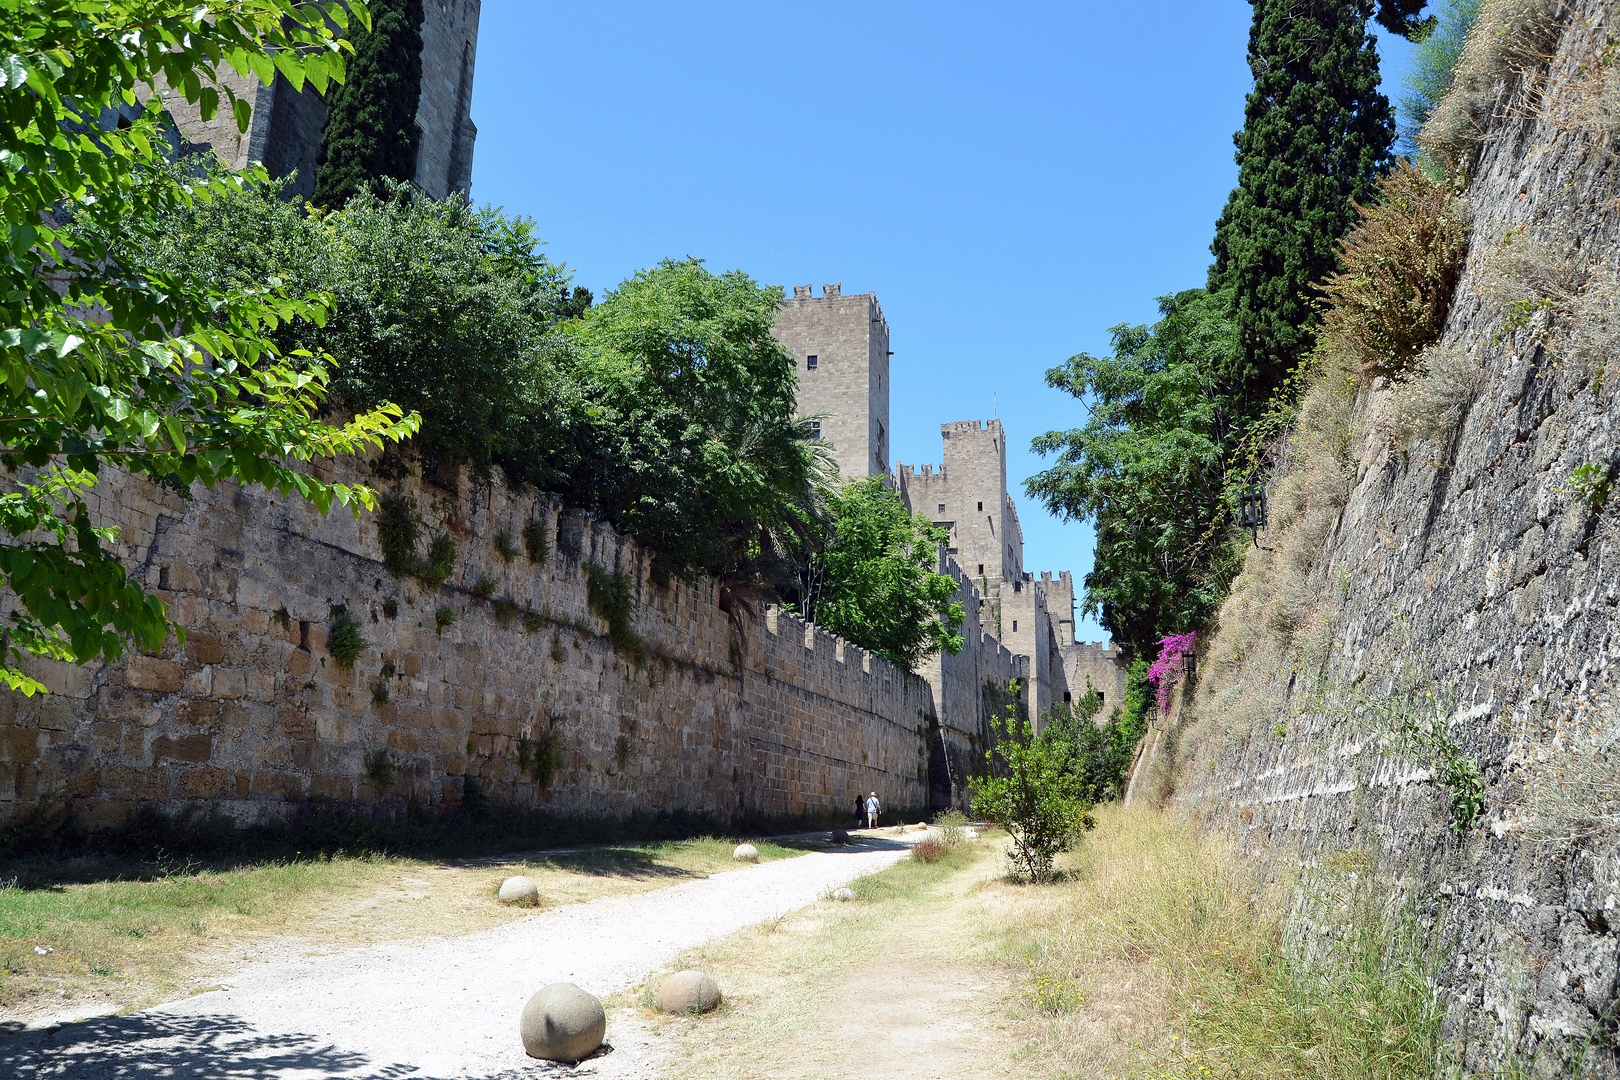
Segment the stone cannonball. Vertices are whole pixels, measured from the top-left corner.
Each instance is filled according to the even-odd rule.
[[[547,1060],[573,1063],[588,1057],[601,1047],[605,1036],[606,1020],[602,1005],[596,997],[569,983],[555,983],[545,987],[533,995],[524,1008],[520,1022],[520,1033],[525,1052],[531,1057]]]
[[[705,1013],[717,1007],[721,1001],[721,992],[715,981],[708,975],[694,970],[685,970],[671,975],[663,980],[657,991],[657,1000],[660,1010],[667,1013]]]
[[[505,880],[499,889],[499,899],[502,903],[535,906],[539,904],[539,892],[535,883],[527,876],[514,876]]]
[[[757,848],[751,844],[743,843],[735,848],[733,855],[734,861],[756,863],[760,860]]]
[[[857,894],[851,889],[847,887],[842,887],[833,892],[832,896],[835,901],[842,902],[848,902],[853,901],[857,898]]]
[[[832,832],[829,837],[829,843],[836,845],[847,845],[851,842],[849,833],[845,830],[839,829]]]

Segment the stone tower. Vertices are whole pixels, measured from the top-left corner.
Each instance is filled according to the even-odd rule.
[[[1022,569],[1023,539],[1015,504],[1007,493],[1006,442],[1000,420],[951,422],[942,425],[943,463],[937,473],[927,464],[919,470],[901,467],[896,480],[913,510],[951,531],[950,555],[985,595],[999,593],[1001,584],[1014,581]]]
[[[248,131],[241,133],[227,108],[208,123],[178,95],[162,94],[187,150],[211,149],[229,169],[239,169],[260,160],[273,177],[295,176],[288,194],[303,199],[313,195],[316,163],[327,113],[325,101],[310,87],[298,93],[279,73],[269,87],[251,76],[243,77],[227,66],[216,75],[220,84],[229,86],[253,107]],[[417,113],[418,145],[413,183],[437,199],[470,187],[476,127],[469,117],[481,0],[424,0],[422,79]]]
[[[1022,663],[1031,716],[1038,725],[1052,707],[1077,701],[1086,691],[1087,681],[1104,696],[1105,712],[1123,701],[1124,673],[1119,651],[1108,646],[1078,644],[1075,638],[1074,587],[1070,572],[1032,574],[1023,569],[1023,538],[1015,501],[1007,492],[1006,435],[999,420],[965,421],[942,424],[943,465],[897,466],[896,484],[913,511],[950,532],[944,563],[964,579],[971,594],[962,600],[984,631]]]
[[[801,415],[826,414],[818,421],[821,438],[830,443],[841,475],[849,479],[889,475],[889,329],[874,293],[843,296],[840,284],[828,284],[818,299],[809,285],[795,286],[793,298],[783,303],[772,333],[795,359],[799,381],[797,407]]]

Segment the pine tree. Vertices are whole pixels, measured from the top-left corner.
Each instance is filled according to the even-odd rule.
[[[317,170],[313,203],[336,209],[363,188],[371,188],[383,176],[406,182],[414,177],[417,142],[416,117],[420,95],[423,9],[422,0],[369,0],[373,28],[355,38],[355,53],[348,65],[348,80],[331,96]]]
[[[1250,411],[1259,407],[1310,348],[1315,318],[1308,286],[1337,269],[1334,245],[1356,217],[1351,201],[1369,201],[1391,164],[1396,122],[1388,99],[1379,90],[1379,60],[1367,27],[1374,0],[1255,0],[1248,56],[1255,83],[1247,101],[1245,126],[1235,137],[1240,176],[1217,225],[1210,291],[1231,290],[1233,313],[1240,335],[1239,358],[1227,381]],[[1408,22],[1414,33],[1423,25]]]

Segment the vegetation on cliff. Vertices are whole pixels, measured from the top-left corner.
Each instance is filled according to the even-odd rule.
[[[420,99],[423,8],[422,0],[370,0],[371,28],[356,35],[348,79],[328,97],[328,111],[317,164],[313,203],[336,208],[363,190],[378,191],[378,182],[385,178],[407,183],[415,176],[417,141],[416,116]]]
[[[1240,416],[1252,416],[1311,348],[1315,318],[1308,287],[1337,268],[1334,246],[1355,218],[1354,202],[1372,198],[1378,178],[1390,167],[1396,122],[1388,101],[1379,89],[1378,55],[1366,28],[1372,0],[1336,0],[1302,6],[1286,0],[1255,0],[1248,59],[1255,81],[1247,102],[1244,127],[1235,138],[1240,177],[1216,226],[1209,288],[1228,292],[1239,339],[1237,361],[1221,373]]]
[[[160,603],[132,581],[110,547],[116,532],[95,526],[87,500],[104,465],[120,466],[183,493],[193,481],[234,480],[308,498],[324,511],[335,501],[359,508],[376,502],[369,490],[319,481],[297,467],[299,462],[351,453],[410,435],[416,419],[381,401],[341,425],[317,420],[332,381],[324,354],[289,349],[274,331],[292,319],[318,326],[329,318],[329,300],[274,280],[230,283],[139,265],[137,254],[157,245],[172,214],[230,198],[254,177],[180,177],[167,168],[159,83],[212,119],[223,106],[245,131],[250,109],[206,78],[214,65],[321,89],[344,78],[348,16],[285,0],[224,0],[199,19],[195,6],[161,0],[111,0],[96,4],[43,0],[0,8],[0,37],[9,44],[0,72],[0,209],[8,232],[0,265],[0,367],[0,441],[9,467],[30,469],[0,499],[0,570],[13,597],[0,638],[0,680],[29,694],[43,687],[10,664],[25,653],[76,662],[119,658],[129,640],[156,650],[175,628]],[[108,117],[106,125],[86,125],[82,117]]]

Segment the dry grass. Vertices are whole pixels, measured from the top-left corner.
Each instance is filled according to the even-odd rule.
[[[1523,747],[1524,767],[1520,821],[1525,834],[1540,843],[1559,843],[1620,833],[1620,716],[1611,700],[1604,700],[1591,709],[1574,710],[1560,722],[1550,738],[1539,738]]]
[[[150,865],[100,860],[13,864],[0,872],[0,1017],[18,1017],[89,1001],[135,1008],[196,990],[251,949],[323,950],[382,940],[462,934],[490,927],[534,911],[499,904],[499,883],[518,873],[536,880],[544,907],[648,889],[737,867],[730,856],[736,841],[706,839],[606,848],[536,857],[453,863],[380,856],[310,860],[218,870],[194,865]],[[763,861],[803,852],[756,841]]]
[[[700,1019],[661,1017],[644,1006],[639,1018],[673,1041],[677,1059],[668,1076],[698,1078],[1003,1075],[1062,1078],[1400,1080],[1424,1074],[1440,1049],[1428,958],[1386,902],[1365,890],[1365,860],[1354,851],[1310,872],[1311,887],[1182,819],[1140,807],[1108,805],[1056,884],[1029,887],[1009,879],[985,842],[965,844],[940,863],[907,860],[857,883],[860,903],[824,902],[687,954],[677,963],[711,972],[727,995],[719,1013]],[[1311,963],[1291,959],[1287,941],[1304,937],[1285,915],[1297,901],[1313,925]],[[618,1002],[632,1008],[657,979]]]
[[[1515,92],[1536,107],[1544,71],[1571,10],[1563,0],[1487,0],[1456,68],[1452,88],[1436,107],[1418,140],[1426,156],[1452,177],[1466,177],[1475,164],[1480,146],[1497,112],[1507,108]]]
[[[1425,1075],[1438,1047],[1438,1016],[1428,987],[1426,959],[1381,908],[1342,886],[1354,877],[1325,867],[1314,874],[1313,907],[1340,927],[1309,965],[1289,959],[1284,947],[1285,914],[1298,885],[1259,859],[1242,857],[1219,835],[1147,809],[1109,807],[1099,811],[1100,824],[1076,855],[1066,883],[1040,891],[993,884],[979,894],[999,935],[998,954],[1031,970],[1022,1010],[1028,1060],[1043,1063],[1042,1074],[1071,1077],[1238,1078],[1302,1077],[1365,1080]]]

